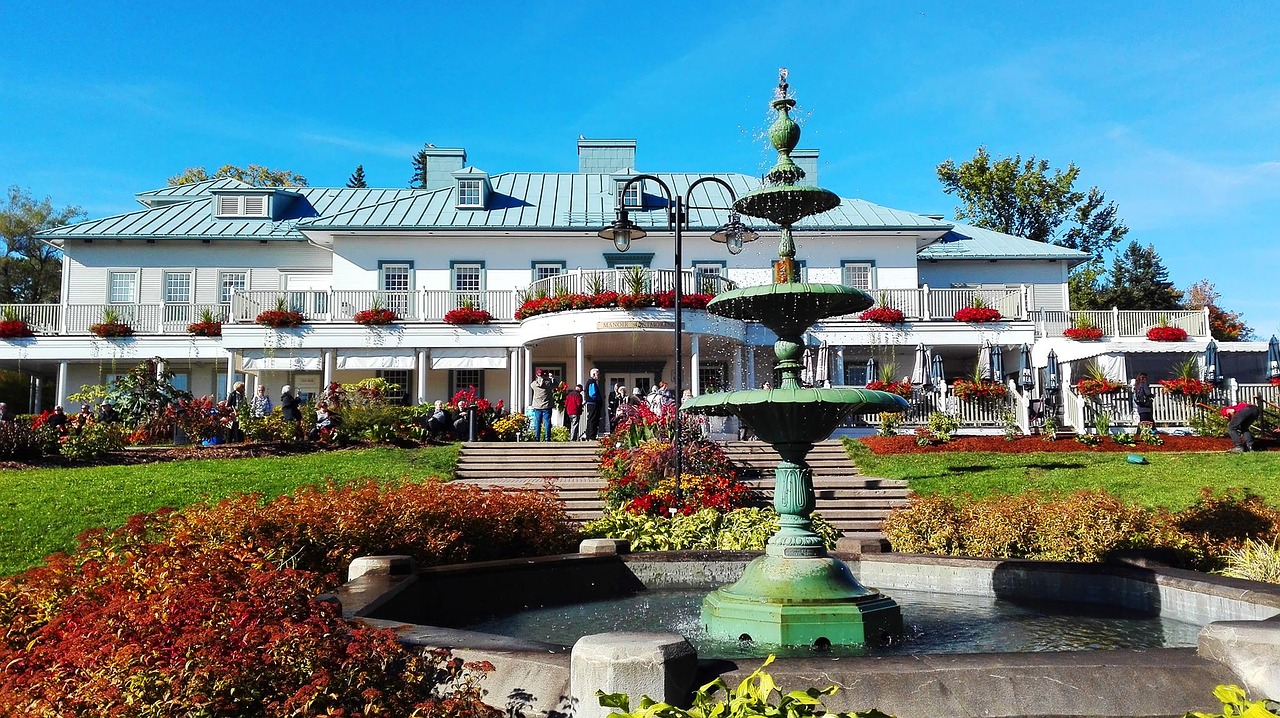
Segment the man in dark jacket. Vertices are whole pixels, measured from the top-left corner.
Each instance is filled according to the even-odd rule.
[[[599,379],[599,371],[596,367],[590,370],[589,378],[582,395],[584,414],[583,425],[577,438],[581,438],[593,440],[597,438],[600,428],[601,407],[605,399]]]
[[[1140,425],[1154,426],[1153,413],[1154,396],[1151,391],[1146,372],[1141,372],[1136,377],[1132,397]]]
[[[1235,445],[1229,451],[1233,453],[1239,453],[1254,450],[1254,438],[1250,432],[1251,425],[1261,416],[1261,411],[1258,405],[1262,403],[1262,396],[1255,396],[1256,405],[1243,403],[1223,408],[1220,413],[1229,420],[1227,430],[1230,437]]]

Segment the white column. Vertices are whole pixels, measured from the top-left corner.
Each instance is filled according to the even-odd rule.
[[[522,394],[524,397],[522,404],[522,409],[531,406],[532,398],[533,354],[531,347],[524,347],[524,372],[521,378],[522,386]]]
[[[335,350],[325,350],[322,355],[323,377],[322,381],[323,385],[322,390],[327,388],[333,381],[333,376],[335,360]]]
[[[838,381],[833,384],[841,386],[845,385],[845,367],[844,346],[836,347],[835,354],[835,374]]]
[[[235,382],[235,375],[236,353],[233,351],[229,352],[227,367],[227,376],[226,391],[229,394]],[[215,397],[215,399],[220,399],[226,397]]]
[[[585,335],[579,335],[575,337],[575,369],[577,378],[575,383],[581,384],[585,387],[587,380],[585,362]]]
[[[257,374],[247,375],[251,385],[248,389],[249,393],[248,396],[255,396],[261,379],[261,371]]]
[[[728,391],[740,388],[742,384],[744,367],[743,353],[744,349],[741,345],[735,348],[732,358],[732,365],[731,369],[732,375],[731,380],[724,390]]]
[[[164,360],[160,360],[156,362],[156,379],[159,380],[163,377],[164,373],[165,373],[167,364]]]
[[[747,373],[747,379],[746,384],[748,389],[759,388],[759,383],[756,379],[755,347],[750,345],[746,345]]]
[[[69,362],[65,361],[61,361],[58,365],[57,376],[57,382],[55,404],[60,405],[66,401],[68,376],[69,370]]]
[[[420,349],[416,352],[417,372],[417,402],[419,405],[428,403],[427,387],[428,371],[429,362],[428,353],[426,349]]]
[[[690,384],[688,388],[694,397],[699,394],[700,380],[700,335],[693,334],[690,339]]]
[[[509,388],[508,409],[513,413],[518,413],[520,408],[519,406],[520,394],[519,390],[520,382],[520,368],[519,364],[520,356],[520,348],[514,348],[509,351],[509,358],[508,362],[509,370]]]
[[[32,413],[39,415],[42,411],[42,380],[41,376],[33,374],[32,377],[33,397],[32,405]]]

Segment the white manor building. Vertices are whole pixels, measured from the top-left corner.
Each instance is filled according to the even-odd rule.
[[[285,383],[312,394],[331,381],[348,382],[378,374],[401,386],[406,402],[430,402],[468,386],[517,410],[527,406],[528,384],[537,368],[578,383],[598,367],[608,387],[619,381],[629,388],[673,379],[673,312],[661,308],[576,310],[514,319],[524,297],[603,288],[625,291],[640,267],[648,289],[672,288],[673,243],[663,195],[650,185],[621,199],[649,235],[622,254],[597,234],[614,219],[620,187],[637,172],[634,140],[578,140],[578,173],[489,173],[468,165],[465,149],[432,148],[426,189],[259,188],[224,179],[140,192],[138,211],[57,228],[42,238],[63,252],[62,303],[13,306],[38,335],[0,342],[0,366],[32,375],[34,385],[54,383],[59,404],[83,385],[105,383],[144,360],[158,356],[193,394],[224,396],[229,382],[265,383],[273,397]],[[894,364],[897,378],[918,373],[917,346],[941,358],[947,380],[972,373],[985,344],[1002,350],[1005,379],[1017,379],[1023,344],[1042,368],[1051,348],[1062,363],[1065,387],[1091,358],[1123,381],[1141,369],[1163,379],[1173,361],[1204,351],[1209,339],[1206,312],[1090,312],[1105,335],[1101,342],[1075,343],[1060,336],[1074,318],[1069,310],[1067,272],[1087,257],[1076,251],[846,198],[838,208],[797,224],[796,237],[804,281],[850,284],[905,312],[907,322],[889,327],[848,316],[820,322],[806,337],[813,347],[813,378],[837,385],[866,383],[868,359]],[[684,311],[685,385],[696,391],[760,384],[771,379],[773,335],[760,325]],[[735,256],[706,238],[727,219],[727,211],[693,209],[683,243],[685,292],[769,283],[778,228],[754,224],[762,237]],[[1263,343],[1220,346],[1223,374],[1239,382],[1264,383]],[[253,320],[279,301],[306,315],[302,327],[274,330]],[[977,296],[1001,312],[1003,321],[973,325],[952,319]],[[447,312],[465,304],[490,311],[494,322],[462,327],[442,321]],[[99,338],[88,331],[110,309],[135,332],[128,338]],[[1174,346],[1148,341],[1145,331],[1162,320],[1186,330],[1191,338]],[[355,324],[353,315],[376,305],[395,310],[402,320],[382,328]],[[713,183],[703,183],[688,200],[692,207],[726,207],[731,199]],[[193,337],[186,329],[207,310],[224,322],[221,337]],[[807,173],[806,183],[818,184],[818,151],[797,149],[792,156]],[[715,173],[740,196],[760,185],[757,177]],[[655,173],[682,196],[699,174]],[[1087,421],[1084,404],[1065,396],[1065,424]],[[1024,424],[1033,390],[1015,393],[1013,405]],[[920,391],[921,412],[939,403],[938,391]],[[965,413],[970,422],[993,423],[990,412]]]

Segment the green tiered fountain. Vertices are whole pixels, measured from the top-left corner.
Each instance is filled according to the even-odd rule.
[[[759,321],[778,336],[774,349],[781,378],[778,388],[705,394],[681,405],[692,413],[733,415],[748,423],[782,458],[775,471],[774,505],[780,515],[780,529],[768,541],[765,555],[751,561],[740,580],[705,597],[701,618],[711,636],[778,645],[853,645],[871,643],[902,632],[901,610],[892,599],[858,583],[845,563],[828,556],[822,539],[813,532],[810,519],[815,503],[811,469],[804,460],[815,442],[826,439],[845,418],[855,412],[901,412],[909,407],[900,396],[865,389],[805,387],[800,382],[803,333],[820,319],[859,312],[875,303],[867,293],[844,285],[800,283],[791,226],[801,219],[834,209],[841,201],[832,191],[798,184],[805,174],[789,157],[800,139],[800,127],[788,116],[796,101],[789,96],[784,68],[771,107],[779,114],[768,133],[779,161],[765,176],[765,186],[738,199],[733,206],[739,213],[771,221],[780,227],[779,259],[774,263],[774,283],[723,292],[708,304],[708,311],[724,317]]]

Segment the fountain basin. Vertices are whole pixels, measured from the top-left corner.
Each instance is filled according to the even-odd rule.
[[[783,184],[776,186],[766,186],[749,192],[734,202],[734,209],[742,214],[768,220],[780,226],[788,226],[804,218],[829,211],[840,205],[840,197],[833,192],[816,186]]]
[[[818,283],[799,283],[791,282],[746,287],[719,293],[708,305],[708,312],[727,318],[758,321],[780,337],[797,337],[818,321],[825,318],[850,314],[864,310],[874,304],[874,299],[862,290],[842,285]]]
[[[902,397],[884,392],[848,387],[822,388],[782,387],[771,389],[753,389],[705,394],[686,400],[682,405],[682,410],[698,414],[736,416],[745,421],[755,430],[758,437],[768,444],[811,444],[827,438],[852,412],[902,412],[909,409],[909,404]]]

